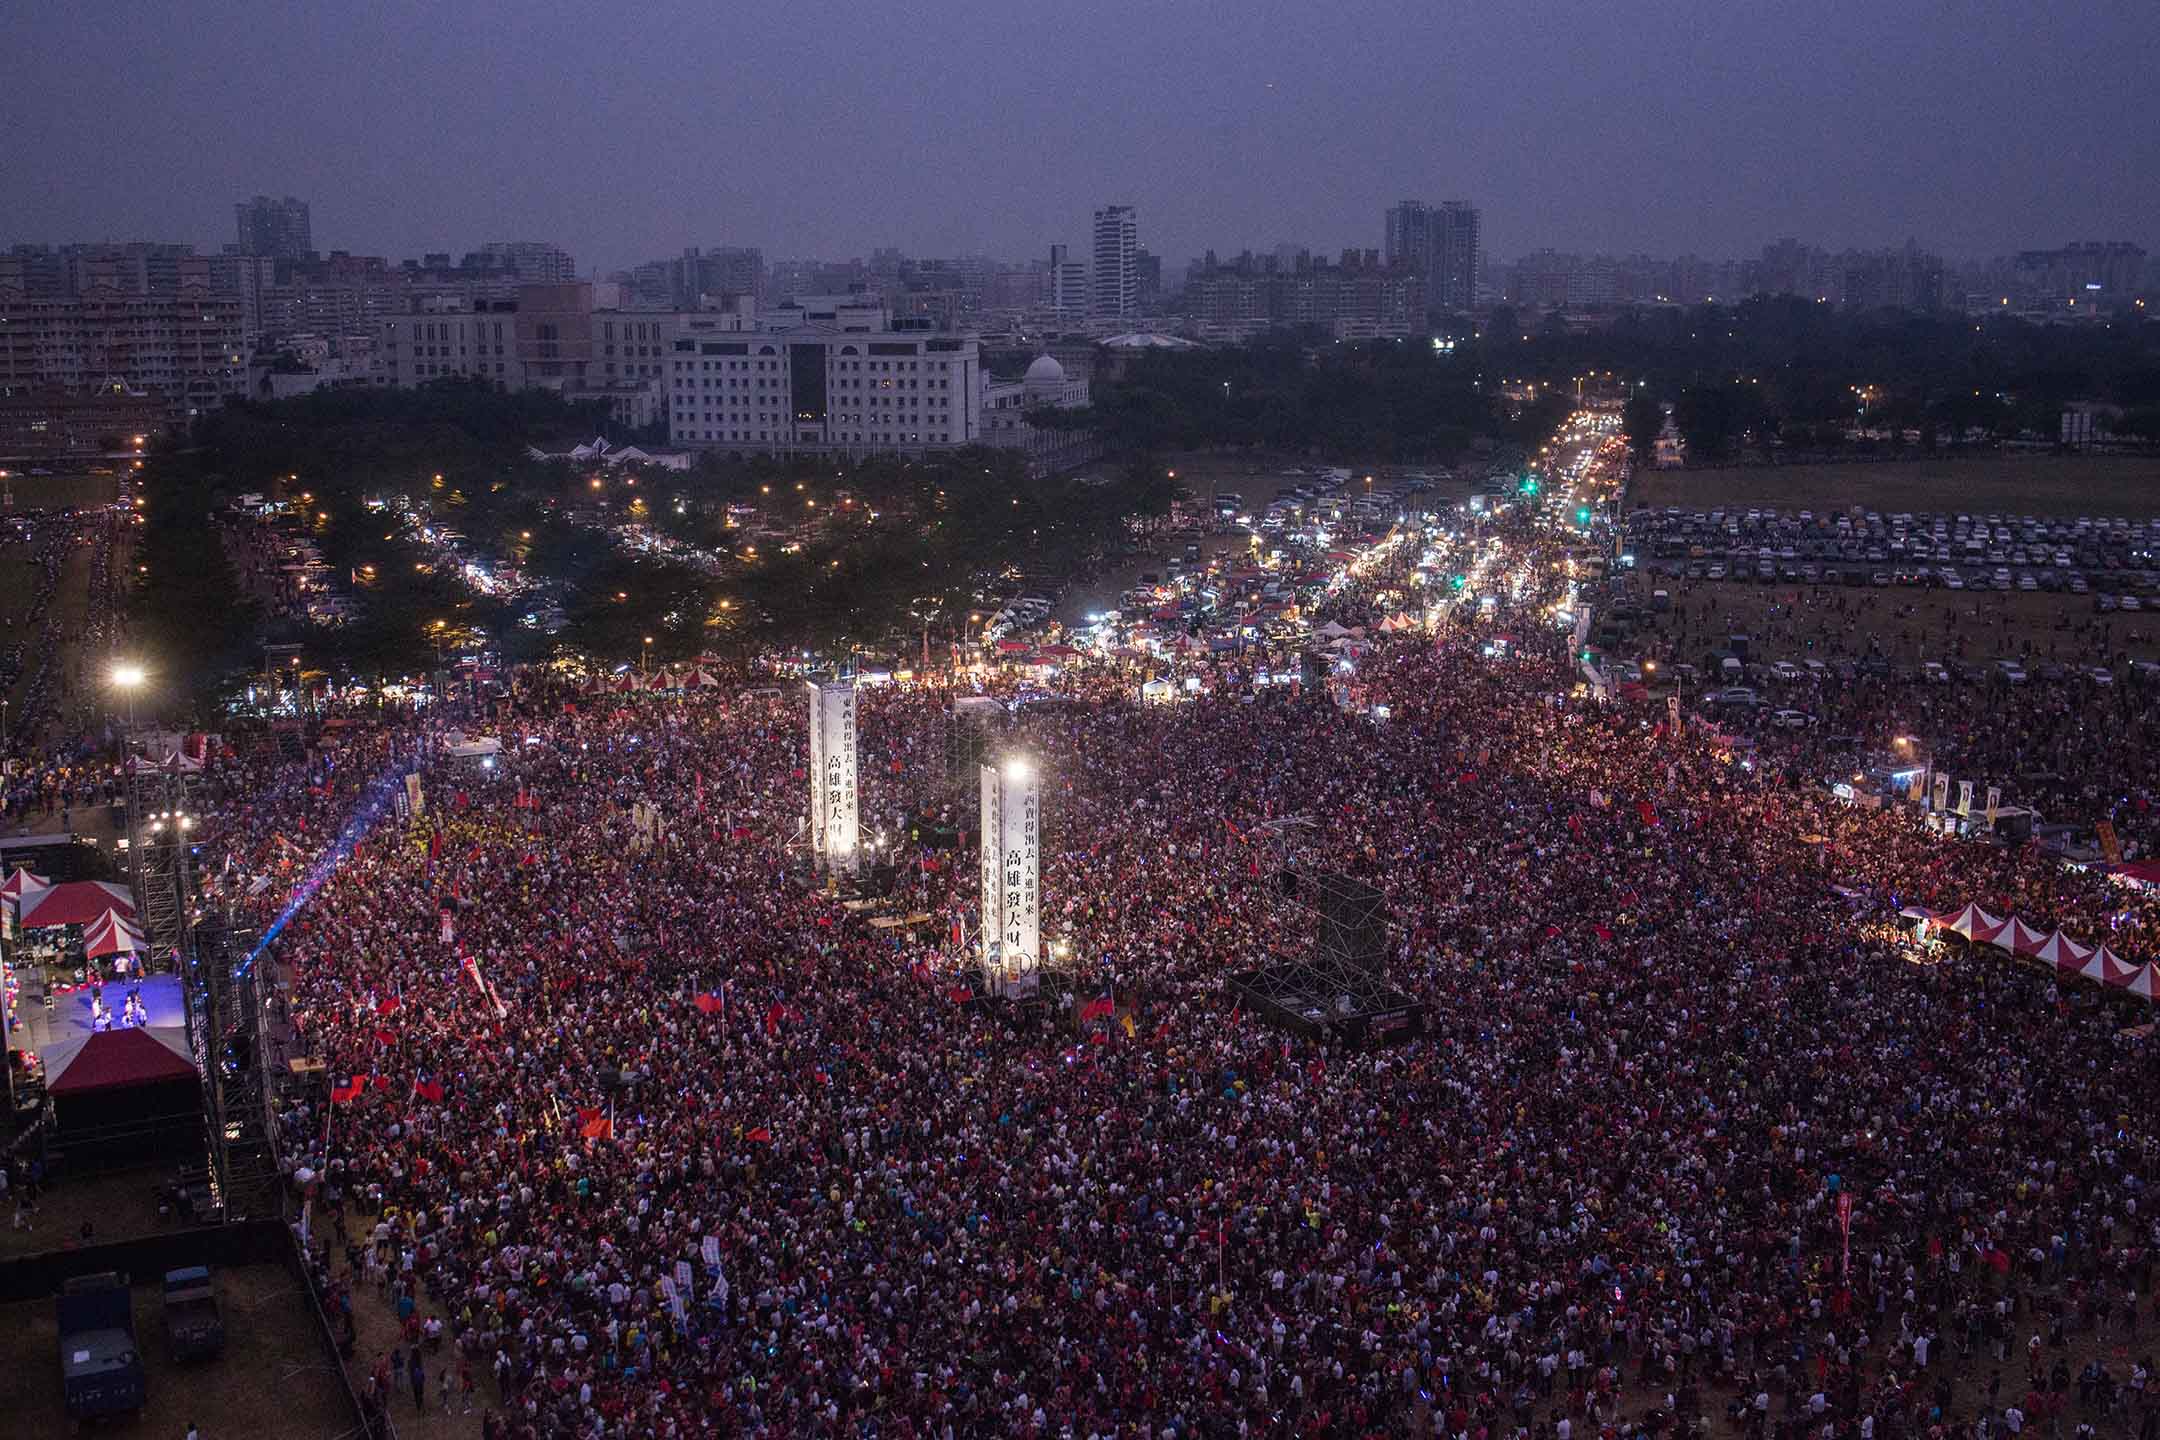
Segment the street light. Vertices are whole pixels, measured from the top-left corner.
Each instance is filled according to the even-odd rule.
[[[648,676],[650,669],[650,649],[653,643],[653,637],[649,636],[643,637],[643,670]]]
[[[135,695],[145,682],[146,672],[140,664],[129,662],[115,664],[109,676],[114,687],[125,693],[128,699],[129,729],[134,730],[136,722]]]

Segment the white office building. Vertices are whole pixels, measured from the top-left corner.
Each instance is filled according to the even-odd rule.
[[[1134,206],[1114,205],[1094,211],[1091,315],[1096,317],[1125,318],[1137,313],[1139,282],[1137,227]]]
[[[668,379],[670,438],[673,445],[747,453],[919,454],[980,443],[983,382],[977,339],[948,332],[894,328],[889,310],[872,298],[802,297],[789,305],[761,313],[747,300],[728,313],[679,317]]]

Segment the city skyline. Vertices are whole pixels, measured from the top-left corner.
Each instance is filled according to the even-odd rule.
[[[2041,18],[1983,12],[1947,19],[1925,6],[1816,5],[1804,16],[1685,4],[1647,35],[1636,16],[1570,16],[1537,5],[1441,28],[1425,7],[1374,3],[1316,17],[1280,6],[1225,35],[1200,11],[1110,6],[1089,45],[1070,47],[1047,15],[994,25],[990,9],[961,2],[929,18],[853,16],[847,27],[729,15],[692,9],[612,42],[617,64],[595,65],[583,21],[557,9],[524,7],[511,28],[478,13],[386,7],[302,16],[235,3],[135,18],[126,47],[70,11],[18,16],[12,64],[0,60],[0,114],[17,137],[6,188],[17,200],[0,244],[170,238],[217,250],[247,196],[295,195],[312,205],[316,248],[404,257],[523,235],[563,246],[587,275],[625,268],[689,245],[754,244],[770,257],[859,255],[885,244],[916,254],[1040,256],[1052,242],[1087,249],[1090,213],[1110,198],[1137,207],[1146,248],[1176,264],[1207,251],[1294,237],[1319,252],[1379,245],[1382,211],[1405,195],[1464,196],[1486,214],[1485,253],[1744,254],[1791,234],[1835,250],[1919,242],[1953,259],[1979,259],[2077,238],[2149,239],[2160,227],[2160,198],[2126,181],[2160,161],[2160,138],[2128,125],[2155,44],[2120,6],[2074,5]],[[2078,36],[2078,65],[2053,64],[2052,34]],[[2017,95],[2018,105],[1974,106],[1979,93]],[[92,64],[111,84],[72,84]]]

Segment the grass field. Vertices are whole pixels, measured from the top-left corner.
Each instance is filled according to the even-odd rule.
[[[81,472],[34,475],[26,474],[19,464],[11,462],[2,467],[10,471],[9,484],[17,510],[53,510],[110,503],[116,497],[117,480],[113,474],[97,475]]]
[[[2160,459],[2021,454],[1967,459],[1689,470],[1638,471],[1630,483],[1628,504],[1698,508],[1731,505],[1824,509],[1859,504],[1882,512],[1994,512],[2063,515],[2160,515]]]
[[[1966,659],[1974,662],[2021,655],[2073,664],[2103,663],[2111,658],[2160,659],[2160,613],[2096,615],[2090,598],[2042,592],[1957,592],[1941,589],[1746,584],[1636,576],[1629,595],[1646,609],[1652,590],[1667,590],[1674,609],[1648,615],[1666,659],[1698,663],[1730,633],[1749,634],[1753,655],[1772,660],[1859,658],[1873,641],[1891,659],[1905,661]]]

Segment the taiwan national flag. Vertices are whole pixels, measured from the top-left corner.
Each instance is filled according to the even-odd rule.
[[[1084,1004],[1079,1013],[1080,1023],[1086,1023],[1098,1018],[1108,1017],[1114,1013],[1114,1001],[1111,993],[1107,993]]]

